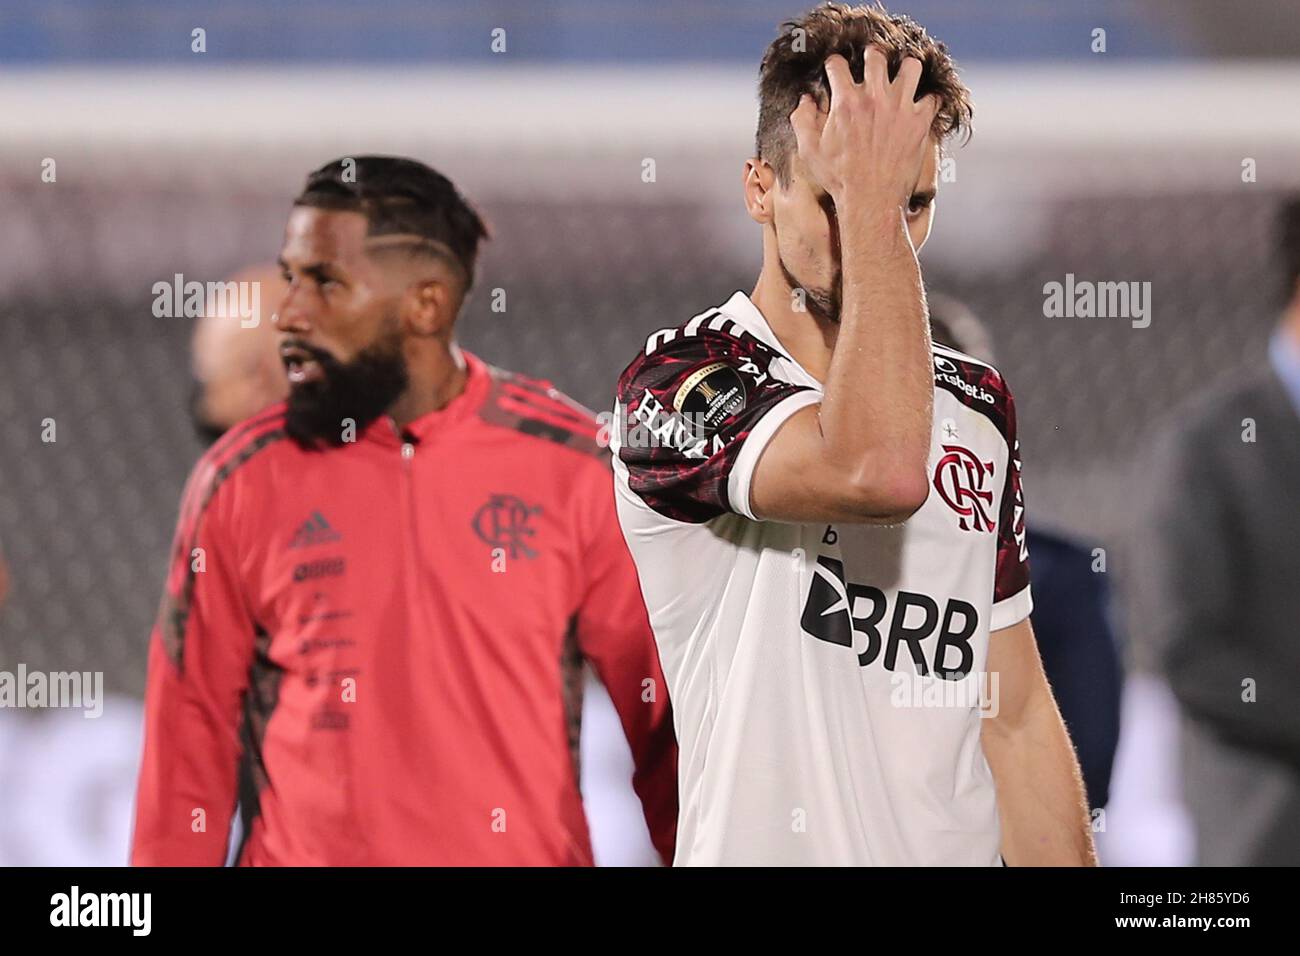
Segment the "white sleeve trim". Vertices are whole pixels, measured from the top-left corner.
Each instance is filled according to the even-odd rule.
[[[990,620],[990,631],[994,632],[1017,624],[1029,617],[1033,609],[1033,604],[1030,586],[1026,585],[1021,591],[992,605]]]
[[[727,485],[729,502],[733,511],[752,520],[760,520],[753,513],[750,501],[750,492],[753,473],[763,450],[782,424],[795,413],[805,407],[821,402],[823,397],[817,390],[807,389],[791,395],[777,403],[763,415],[745,438],[739,454],[728,476]]]

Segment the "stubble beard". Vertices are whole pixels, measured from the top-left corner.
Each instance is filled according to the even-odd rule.
[[[839,267],[835,269],[830,288],[818,288],[799,281],[787,267],[784,261],[778,255],[778,263],[785,281],[793,294],[800,290],[803,294],[803,303],[807,311],[817,319],[838,326],[840,322],[841,312],[842,277]]]

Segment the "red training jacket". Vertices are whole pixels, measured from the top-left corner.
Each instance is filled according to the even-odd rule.
[[[138,865],[221,865],[225,860],[237,797],[244,823],[240,865],[591,865],[592,853],[579,787],[577,760],[583,660],[592,662],[614,701],[636,761],[635,785],[657,850],[671,862],[677,814],[676,747],[667,692],[634,568],[615,516],[611,474],[593,416],[545,383],[498,370],[467,354],[468,386],[448,407],[415,420],[401,434],[385,415],[339,449],[307,451],[285,436],[282,404],[233,427],[196,465],[184,494],[165,594],[151,640],[144,753],[138,788],[132,862]]]

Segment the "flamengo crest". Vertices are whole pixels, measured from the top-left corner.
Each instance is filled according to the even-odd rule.
[[[993,532],[997,524],[989,515],[993,501],[993,491],[987,487],[994,471],[993,461],[981,461],[971,450],[959,445],[945,443],[942,447],[945,453],[936,465],[933,477],[933,485],[944,502],[959,515],[959,527],[964,531]]]

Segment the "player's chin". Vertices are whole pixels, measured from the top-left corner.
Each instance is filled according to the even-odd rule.
[[[304,383],[290,388],[286,409],[285,426],[287,434],[304,446],[315,447],[339,447],[344,441],[342,424],[349,416],[319,388],[320,383]]]
[[[291,378],[287,380],[290,397],[301,396],[319,397],[325,394],[325,382],[321,380],[297,380]]]
[[[332,415],[339,411],[339,402],[335,400],[335,390],[331,388],[326,378],[308,380],[290,381],[288,390],[287,403],[290,414],[296,414],[308,420]]]

